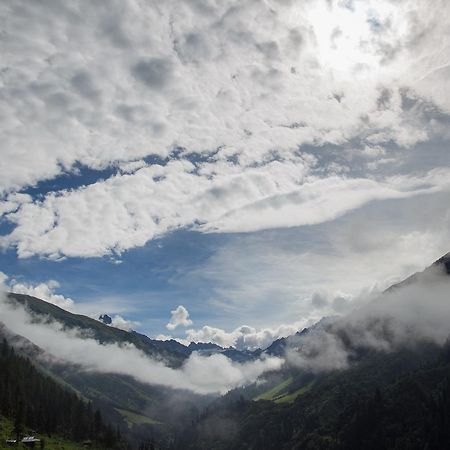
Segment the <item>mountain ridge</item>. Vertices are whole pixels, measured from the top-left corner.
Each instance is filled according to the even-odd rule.
[[[126,342],[133,344],[149,356],[165,359],[172,367],[179,367],[183,361],[196,351],[206,355],[210,352],[221,353],[233,360],[238,362],[249,360],[259,356],[258,349],[254,352],[238,350],[234,347],[225,348],[210,342],[192,342],[187,346],[174,339],[164,340],[153,339],[143,334],[133,330],[128,331],[115,327],[111,324],[106,323],[102,320],[98,320],[82,314],[73,313],[42,299],[28,295],[9,292],[6,296],[27,308],[33,313],[41,316],[48,316],[70,328],[77,328],[81,330],[89,330],[94,332],[94,338],[101,343]],[[109,316],[103,313],[100,317]]]
[[[342,449],[373,448],[365,442],[363,447],[350,447],[345,436],[339,436],[335,423],[342,422],[345,430],[355,430],[353,420],[341,415],[341,411],[363,411],[357,402],[359,398],[370,403],[378,395],[376,389],[380,389],[382,396],[392,395],[404,399],[395,382],[400,377],[412,377],[430,397],[444,393],[439,386],[443,384],[447,375],[450,379],[450,357],[442,356],[444,350],[435,345],[422,344],[411,349],[401,350],[388,354],[372,351],[360,353],[348,369],[319,374],[287,367],[264,376],[266,383],[260,381],[246,387],[233,390],[224,396],[206,398],[185,393],[174,394],[174,390],[142,384],[128,376],[109,374],[85,373],[72,365],[56,364],[49,369],[53,376],[97,404],[108,421],[121,424],[132,441],[143,435],[151,435],[157,440],[160,448],[175,449],[254,450],[255,448],[292,450],[303,449]],[[95,338],[104,343],[117,341],[134,343],[149,356],[169,355],[172,367],[178,367],[188,356],[189,348],[174,340],[156,341],[134,331],[129,332],[115,328],[85,316],[73,314],[39,299],[18,294],[10,294],[11,301],[17,301],[45,319],[54,313],[68,328],[78,327],[87,331],[92,327]],[[284,354],[283,343],[305,337],[333,323],[334,318],[325,318],[312,327],[306,328],[289,337],[276,340],[266,350],[267,354]],[[449,274],[450,257],[446,254],[426,269],[388,288],[385,292],[406,287],[437,268]],[[203,430],[212,423],[233,423],[233,430],[224,437],[222,433],[205,436]],[[238,350],[232,348],[225,349],[212,343],[195,343],[190,346],[193,351],[232,353]],[[421,431],[420,442],[431,439],[419,419],[415,419]],[[435,413],[437,406],[430,406],[426,411]],[[388,411],[396,411],[396,405],[390,405]],[[413,411],[419,411],[421,406],[417,403]],[[39,348],[32,347],[33,351],[40,352]],[[441,448],[430,446],[432,450]]]

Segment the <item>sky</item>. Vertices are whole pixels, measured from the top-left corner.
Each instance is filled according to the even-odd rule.
[[[0,3],[0,153],[0,277],[10,290],[34,295],[76,312],[93,316],[108,313],[116,326],[137,330],[153,337],[213,342],[245,348],[265,347],[276,337],[291,334],[325,316],[342,314],[360,306],[380,290],[425,267],[450,250],[450,59],[450,6],[447,1],[291,0],[169,0],[161,2],[131,0],[59,1],[5,0]]]

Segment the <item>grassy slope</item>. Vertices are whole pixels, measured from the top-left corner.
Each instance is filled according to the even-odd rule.
[[[129,428],[131,428],[135,425],[145,424],[158,425],[162,425],[162,422],[153,419],[143,415],[130,411],[118,408],[115,408],[124,418],[127,423]]]
[[[284,403],[291,403],[298,397],[309,391],[313,386],[316,380],[312,380],[312,381],[298,388],[298,384],[294,383],[294,378],[291,376],[280,382],[280,383],[266,391],[259,394],[253,400],[257,401],[262,400],[272,401],[279,404]]]
[[[34,433],[27,429],[28,433],[33,435],[40,439],[45,439],[45,450],[80,450],[84,448],[81,443],[66,440],[59,436],[53,435],[52,437],[44,436]],[[12,431],[13,429],[13,422],[0,415],[0,449],[9,449],[14,448],[22,450],[27,448],[29,448],[21,444],[15,447],[6,446],[5,439],[14,438]],[[93,450],[99,450],[98,447],[89,447]],[[41,447],[37,446],[38,450]]]
[[[286,394],[289,386],[292,384],[293,380],[292,376],[289,377],[270,389],[260,394],[254,398],[255,401],[262,400],[268,400],[273,401]]]
[[[290,393],[287,393],[279,397],[274,400],[275,403],[289,403],[293,402],[296,398],[304,394],[310,390],[313,386],[315,384],[315,380],[312,380],[311,382],[304,386]]]

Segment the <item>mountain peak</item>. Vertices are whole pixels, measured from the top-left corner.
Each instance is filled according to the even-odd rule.
[[[224,350],[224,348],[214,343],[210,342],[191,342],[188,347],[191,351],[206,350]]]
[[[98,320],[102,322],[107,325],[111,325],[112,323],[112,319],[109,315],[105,314],[101,314],[103,315],[100,315]]]
[[[433,265],[437,266],[442,265],[444,266],[447,274],[450,274],[450,252],[449,252],[437,260]]]

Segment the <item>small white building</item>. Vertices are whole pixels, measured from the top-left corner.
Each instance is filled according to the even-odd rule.
[[[33,436],[25,436],[22,440],[21,442],[25,445],[33,448],[38,443],[40,443],[40,439],[36,438]]]

